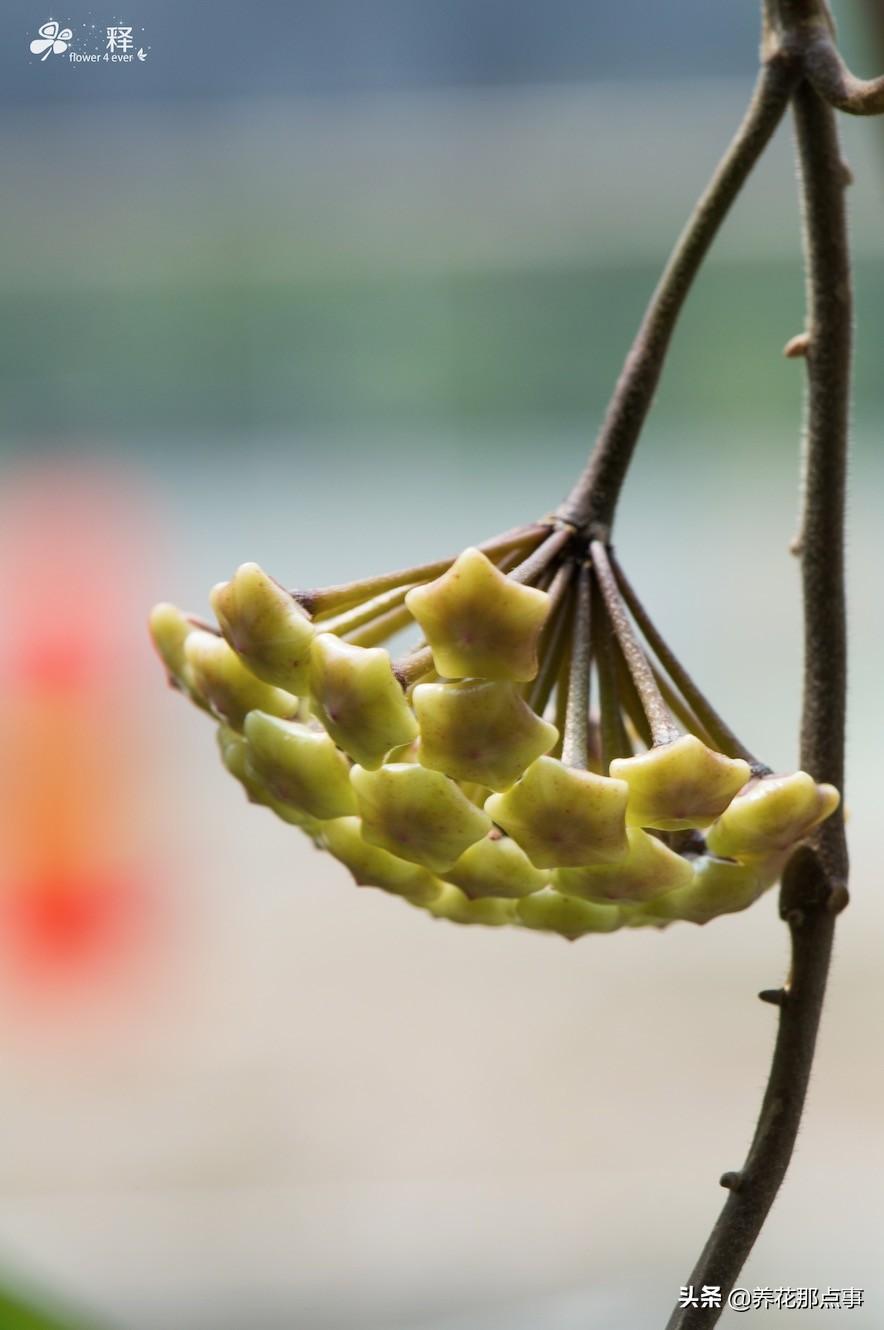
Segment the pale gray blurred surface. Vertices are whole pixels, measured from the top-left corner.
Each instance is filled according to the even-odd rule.
[[[753,995],[781,980],[784,940],[772,899],[706,928],[588,938],[574,945],[528,933],[455,928],[350,882],[344,871],[262,810],[249,807],[218,764],[207,721],[158,686],[143,696],[154,726],[152,796],[160,869],[177,913],[177,940],[153,989],[86,1033],[4,1028],[1,1246],[8,1259],[67,1288],[123,1326],[452,1327],[651,1324],[672,1297],[720,1200],[717,1174],[740,1161],[765,1074],[775,1018]],[[748,1284],[866,1285],[869,1306],[850,1323],[878,1324],[882,1075],[875,1044],[881,1006],[879,941],[882,913],[876,850],[877,705],[869,656],[881,646],[876,505],[881,465],[864,462],[855,480],[851,558],[856,650],[850,804],[857,902],[843,920],[810,1105],[793,1172],[745,1277]],[[625,500],[620,554],[675,641],[737,724],[780,765],[794,761],[796,639],[795,570],[786,553],[793,485],[786,459],[774,461],[754,488],[738,460],[694,459],[692,481],[704,501],[681,496],[660,439],[650,443]],[[317,471],[298,495],[269,488],[258,512],[241,516],[242,552],[202,512],[214,496],[180,486],[154,588],[186,597],[256,544],[275,572],[317,562],[324,488],[342,525],[359,522],[358,468],[341,478]],[[372,532],[369,567],[383,566],[409,548],[443,548],[511,520],[541,483],[542,460],[501,483],[484,519],[479,513],[495,467],[477,447],[466,511],[460,474],[433,466],[433,505],[409,504],[404,484],[397,532]],[[247,500],[254,462],[230,459],[224,487]],[[183,517],[197,510],[199,539]]]

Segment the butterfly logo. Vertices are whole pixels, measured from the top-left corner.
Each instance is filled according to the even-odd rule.
[[[61,28],[58,22],[54,20],[49,20],[38,29],[38,35],[30,44],[30,50],[33,54],[41,56],[41,60],[45,61],[50,54],[63,54],[67,49],[72,37],[72,31],[69,27]]]

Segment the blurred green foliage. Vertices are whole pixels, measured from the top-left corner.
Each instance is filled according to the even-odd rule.
[[[97,1330],[96,1325],[62,1311],[49,1309],[10,1291],[7,1287],[0,1286],[0,1327],[4,1330]]]
[[[222,429],[287,430],[323,422],[374,427],[390,422],[436,424],[447,421],[505,426],[534,419],[556,425],[594,419],[609,393],[656,275],[653,267],[543,268],[430,275],[382,274],[351,281],[324,277],[276,286],[220,281],[210,289],[164,286],[8,293],[2,343],[4,417],[12,428],[24,431],[112,430],[121,441],[143,430]],[[802,375],[788,372],[779,358],[783,344],[802,324],[803,293],[797,262],[733,263],[708,269],[684,314],[657,407],[662,417],[683,422],[779,420],[796,411]],[[871,337],[859,339],[857,397],[866,413],[884,408],[879,349]],[[884,269],[870,261],[858,273],[859,321],[884,305]]]

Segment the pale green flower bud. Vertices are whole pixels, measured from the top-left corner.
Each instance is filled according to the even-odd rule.
[[[693,882],[644,904],[630,920],[630,924],[654,923],[659,926],[679,919],[701,925],[722,914],[741,911],[749,906],[778,879],[784,857],[778,856],[749,864],[707,856],[695,859]]]
[[[226,768],[241,784],[251,802],[268,808],[282,820],[304,832],[316,841],[323,823],[312,816],[275,798],[265,785],[252,766],[247,745],[243,737],[224,725],[218,729],[218,739],[222,760]]]
[[[554,884],[562,894],[597,902],[646,901],[692,883],[694,875],[692,866],[685,858],[669,849],[661,840],[637,828],[627,828],[629,851],[623,860],[615,864],[557,869],[553,875]]]
[[[358,817],[345,817],[324,823],[320,839],[325,848],[349,870],[358,885],[376,887],[393,894],[403,896],[416,903],[426,904],[439,896],[442,886],[425,868],[405,861],[366,841],[361,834],[361,825]]]
[[[182,674],[186,667],[184,648],[187,637],[194,631],[194,627],[177,607],[169,603],[162,602],[154,606],[149,617],[149,630],[155,647],[172,681],[180,684]]]
[[[625,822],[628,788],[625,782],[567,766],[552,757],[541,757],[528,768],[521,780],[506,793],[490,795],[484,809],[494,821],[519,843],[535,866],[541,869],[616,862],[623,859],[628,851]]]
[[[627,782],[629,789],[627,820],[631,825],[667,830],[709,827],[751,777],[750,767],[744,760],[730,758],[709,748],[694,735],[688,734],[672,742],[655,747],[635,757],[613,760],[610,765],[610,774]]]
[[[435,917],[461,924],[477,924],[494,927],[515,923],[515,901],[489,898],[472,900],[454,885],[443,883],[440,895],[425,906],[426,911]]]
[[[196,630],[187,637],[184,648],[186,661],[191,670],[195,687],[214,713],[234,729],[240,730],[247,713],[252,710],[261,710],[280,717],[292,717],[297,714],[298,702],[294,696],[260,681],[245,667],[231,647],[222,639],[202,630]]]
[[[541,890],[549,884],[549,873],[535,868],[518,844],[508,836],[503,836],[498,832],[493,832],[469,848],[444,875],[446,881],[461,889],[470,900],[491,897],[516,899]]]
[[[419,739],[415,739],[410,742],[393,749],[387,754],[386,761],[392,763],[417,763],[419,760]]]
[[[442,873],[451,868],[469,846],[483,837],[491,828],[490,818],[469,801],[457,785],[442,774],[415,764],[388,764],[379,770],[369,771],[360,766],[353,767],[351,777],[362,821],[363,836],[368,841],[400,857],[425,866],[435,873]]]
[[[516,905],[519,922],[527,928],[559,934],[569,940],[574,940],[587,933],[609,933],[622,927],[621,910],[616,906],[590,903],[560,894],[556,891],[548,889],[519,900]]]
[[[408,743],[418,735],[418,725],[394,674],[388,653],[382,648],[365,648],[346,643],[329,633],[316,635],[312,644],[311,688],[313,709],[334,741],[362,766],[370,770],[379,768],[389,750]]]
[[[246,744],[242,736],[225,725],[219,725],[217,732],[217,741],[222,761],[226,769],[242,786],[251,802],[262,805],[267,804],[267,792],[249,763]]]
[[[404,601],[423,631],[432,650],[437,672],[445,678],[480,678],[526,682],[536,677],[538,666],[538,641],[550,608],[549,596],[543,591],[511,581],[477,548],[466,549],[443,575],[427,585],[413,588]]]
[[[415,688],[412,701],[420,727],[419,758],[423,765],[459,780],[478,783],[499,792],[508,789],[535,759],[550,750],[559,738],[556,728],[542,719],[527,705],[514,684],[479,680],[467,680],[462,682],[421,684]]]
[[[356,813],[356,800],[350,781],[350,763],[326,733],[297,722],[286,721],[254,710],[245,719],[244,729],[251,766],[273,797],[320,820],[343,817]]]
[[[152,609],[149,619],[149,629],[154,646],[166,670],[169,683],[183,692],[200,708],[208,710],[207,704],[196,690],[193,672],[185,654],[185,645],[188,637],[198,630],[177,607],[168,603],[159,603]]]
[[[307,691],[310,663],[310,643],[315,630],[308,617],[287,591],[266,574],[256,563],[243,563],[229,582],[216,584],[210,595],[210,600],[225,638],[255,676],[298,696]]]
[[[711,854],[728,857],[764,856],[789,850],[836,810],[841,796],[832,785],[815,783],[810,775],[803,771],[787,776],[764,776],[753,781],[742,795],[734,800],[707,834],[707,844]]]

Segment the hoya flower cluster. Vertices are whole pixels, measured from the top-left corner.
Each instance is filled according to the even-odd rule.
[[[573,937],[683,919],[697,923],[746,907],[775,882],[791,849],[838,806],[838,793],[802,772],[775,776],[746,752],[676,660],[638,600],[609,548],[581,537],[569,523],[552,519],[504,534],[451,560],[310,592],[289,592],[252,563],[210,593],[217,629],[164,604],[154,609],[150,630],[171,682],[218,721],[222,760],[253,800],[299,828],[348,867],[357,883],[382,888],[439,917],[463,923],[512,924]],[[403,637],[397,657],[380,644]]]

